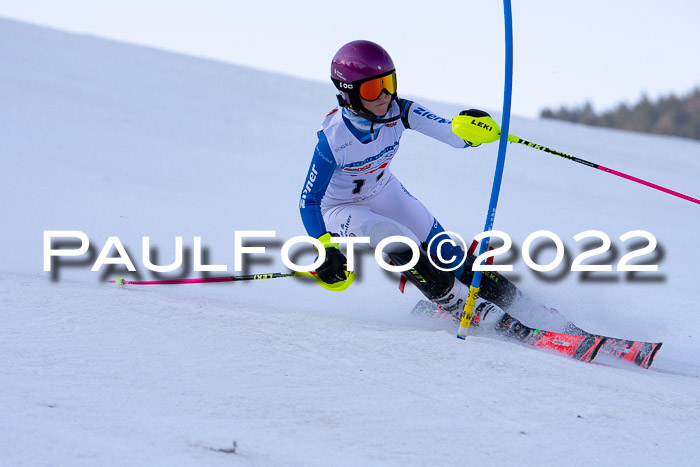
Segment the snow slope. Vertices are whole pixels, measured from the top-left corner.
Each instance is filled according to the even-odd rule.
[[[0,20],[0,220],[0,415],[0,465],[427,465],[508,465],[692,463],[700,421],[696,267],[700,260],[700,207],[595,170],[521,146],[510,145],[495,227],[511,235],[518,250],[529,233],[546,228],[563,238],[570,260],[583,250],[571,237],[584,230],[599,229],[613,238],[614,255],[603,258],[614,265],[629,248],[616,237],[641,228],[657,236],[659,253],[641,259],[659,262],[659,273],[630,276],[620,273],[536,275],[513,253],[516,282],[534,299],[559,309],[590,332],[665,342],[651,370],[580,363],[486,337],[455,340],[452,332],[407,316],[419,294],[409,287],[403,296],[396,289],[397,279],[378,268],[369,254],[360,255],[358,282],[342,294],[328,292],[299,278],[247,283],[117,289],[104,284],[123,269],[89,270],[109,236],[119,236],[139,271],[129,278],[153,278],[141,261],[141,237],[150,236],[157,265],[174,261],[174,237],[184,237],[186,263],[181,270],[160,277],[199,276],[192,271],[193,236],[201,236],[209,264],[224,264],[233,272],[235,230],[276,230],[276,239],[264,241],[269,253],[247,263],[247,272],[283,271],[278,249],[283,241],[304,232],[296,206],[321,119],[334,104],[332,87],[215,62]],[[514,118],[510,130],[518,136],[699,197],[700,144],[689,140],[591,128],[565,123]],[[447,228],[470,238],[482,228],[497,151],[495,144],[461,152],[408,131],[393,168],[409,190],[427,205]],[[43,231],[80,229],[91,238],[91,257],[63,260],[53,273],[43,272]],[[448,117],[480,102],[422,103]]]

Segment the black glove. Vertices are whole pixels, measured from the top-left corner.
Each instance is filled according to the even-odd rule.
[[[468,109],[470,110],[465,110],[461,111],[459,115],[464,115],[478,118],[481,117],[486,117],[486,116],[490,117],[490,116],[487,112],[477,109]],[[466,143],[473,147],[477,147],[481,145],[481,143],[475,143],[477,144],[465,140]]]
[[[328,284],[333,284],[347,279],[347,259],[339,249],[337,243],[332,243],[330,239],[332,235],[328,232],[318,238],[323,244],[325,248],[326,257],[322,265],[316,269],[317,276],[324,282]]]

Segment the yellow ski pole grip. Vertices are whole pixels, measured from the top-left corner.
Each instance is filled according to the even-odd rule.
[[[482,116],[464,115],[455,116],[452,121],[452,129],[455,134],[461,138],[475,145],[486,143],[494,142],[500,139],[501,130],[498,124],[487,114]],[[507,141],[516,143],[520,142],[520,138],[510,134]]]
[[[455,134],[466,141],[475,144],[480,144],[494,142],[500,139],[500,127],[488,114],[481,116],[463,115],[455,116],[452,121],[452,129]]]

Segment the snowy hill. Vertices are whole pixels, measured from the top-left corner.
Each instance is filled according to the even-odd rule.
[[[235,230],[275,230],[277,238],[255,242],[269,251],[247,264],[247,273],[283,271],[278,249],[285,240],[305,233],[296,207],[321,119],[336,104],[332,87],[215,62],[0,20],[0,190],[0,301],[0,428],[0,465],[322,465],[422,465],[687,464],[693,462],[700,417],[696,266],[700,261],[700,206],[522,146],[510,145],[496,223],[514,239],[514,279],[533,299],[563,311],[580,326],[601,334],[665,342],[651,370],[604,364],[585,364],[480,335],[459,342],[452,331],[407,316],[420,294],[410,287],[401,296],[396,278],[379,269],[370,255],[361,255],[358,282],[343,293],[332,293],[302,279],[278,279],[251,283],[113,288],[104,282],[125,272],[118,268],[89,271],[108,238],[118,235],[138,270],[128,278],[153,278],[141,261],[141,237],[150,237],[156,265],[174,261],[174,238],[184,237],[185,266],[161,277],[200,277],[192,271],[193,237],[201,236],[207,264],[223,264],[233,274]],[[700,143],[678,138],[652,136],[516,117],[511,122],[512,134],[695,196],[700,196]],[[461,152],[408,131],[392,169],[406,187],[429,207],[447,229],[469,238],[483,227],[497,151],[496,144]],[[572,237],[592,228],[609,234],[615,250],[601,259],[613,266],[631,248],[617,237],[641,228],[656,236],[660,247],[640,260],[659,263],[658,273],[534,274],[518,256],[521,244],[530,233],[546,228],[564,239],[569,262],[584,249]],[[43,231],[78,229],[90,237],[91,251],[83,258],[63,259],[53,273],[43,272]],[[447,118],[480,102],[435,103],[419,101]],[[545,249],[538,262],[550,262]]]

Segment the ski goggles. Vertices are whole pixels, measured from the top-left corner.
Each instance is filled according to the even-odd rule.
[[[393,71],[386,75],[375,78],[362,82],[359,87],[359,94],[361,98],[367,101],[373,101],[378,100],[384,90],[386,90],[391,95],[395,95],[397,88],[396,72]]]

